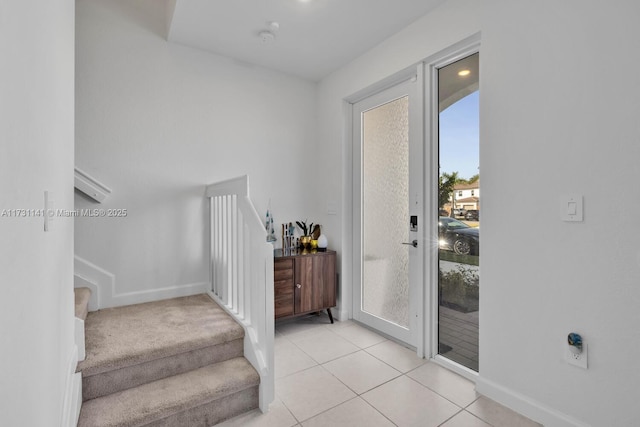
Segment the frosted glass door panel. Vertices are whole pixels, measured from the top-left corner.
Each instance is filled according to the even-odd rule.
[[[409,260],[408,247],[402,244],[409,241],[408,221],[409,217],[408,197],[409,185],[409,141],[408,98],[406,96],[364,112],[362,117],[363,137],[363,207],[362,211],[363,225],[363,252],[362,311],[408,329],[409,323]]]

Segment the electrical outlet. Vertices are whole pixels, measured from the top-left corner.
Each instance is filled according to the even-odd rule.
[[[584,369],[588,369],[587,356],[587,344],[583,341],[583,348],[582,352],[578,354],[574,353],[570,350],[569,345],[565,346],[565,361],[570,364],[577,366]]]

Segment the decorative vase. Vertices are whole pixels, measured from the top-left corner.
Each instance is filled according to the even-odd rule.
[[[301,246],[305,249],[309,249],[312,240],[311,236],[301,236],[300,238],[300,242]]]
[[[328,242],[327,237],[323,234],[322,234],[318,237],[317,242],[317,246],[320,251],[326,251],[326,250],[328,246]]]

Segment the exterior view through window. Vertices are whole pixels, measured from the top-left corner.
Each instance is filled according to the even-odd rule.
[[[439,221],[438,226],[439,240],[438,321],[438,354],[477,372],[478,370],[478,331],[480,279],[479,275],[480,203],[479,132],[479,54],[477,53],[438,69],[439,129]]]

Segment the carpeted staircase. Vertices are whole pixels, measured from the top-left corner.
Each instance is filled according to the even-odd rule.
[[[89,312],[85,321],[86,359],[77,365],[83,379],[83,401],[78,427],[132,426],[212,426],[224,420],[258,407],[259,375],[243,356],[244,330],[206,294]]]

